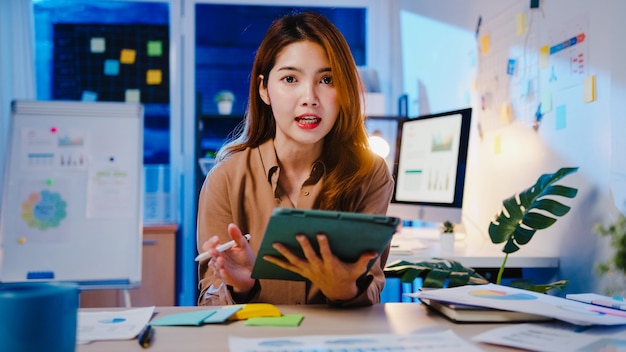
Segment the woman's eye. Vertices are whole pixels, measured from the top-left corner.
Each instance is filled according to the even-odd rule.
[[[295,77],[291,76],[287,76],[283,78],[284,81],[288,83],[292,83],[295,82]]]
[[[333,80],[331,76],[324,76],[321,81],[322,83],[327,84],[333,84]]]

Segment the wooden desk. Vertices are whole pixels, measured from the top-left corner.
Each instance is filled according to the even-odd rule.
[[[502,324],[455,324],[436,314],[428,311],[423,305],[416,303],[389,303],[353,309],[336,309],[325,306],[279,306],[283,314],[304,314],[304,319],[299,327],[246,327],[243,320],[222,324],[210,324],[199,327],[154,327],[155,333],[153,342],[149,350],[153,352],[164,351],[218,351],[222,352],[229,351],[228,336],[248,337],[252,338],[313,335],[334,335],[388,333],[406,334],[425,329],[451,329],[460,337],[471,343],[471,337],[483,332],[504,325]],[[141,351],[137,339],[120,341],[100,341],[77,346],[77,352]],[[157,317],[170,314],[202,309],[202,307],[156,307]],[[516,351],[514,349],[477,343],[478,348],[487,351]]]

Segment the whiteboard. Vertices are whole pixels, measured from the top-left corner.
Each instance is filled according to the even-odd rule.
[[[143,164],[143,107],[139,104],[109,102],[13,101],[12,107],[0,220],[0,282],[47,281],[74,281],[82,288],[130,288],[139,286],[141,279]]]

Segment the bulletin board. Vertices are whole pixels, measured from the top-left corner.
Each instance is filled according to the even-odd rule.
[[[539,37],[542,25],[541,14],[528,8],[528,2],[520,2],[511,6],[494,18],[484,19],[477,30],[477,40],[479,56],[478,66],[477,88],[480,98],[480,108],[477,113],[483,131],[495,129],[508,125],[514,120],[519,121],[528,126],[533,126],[535,119],[535,113],[540,101],[540,77],[539,62],[537,52],[540,45]]]
[[[565,124],[565,105],[558,105],[559,97],[569,93],[570,88],[582,85],[585,92],[584,103],[595,101],[595,96],[588,97],[586,91],[594,91],[595,77],[589,73],[589,32],[588,15],[583,13],[556,23],[546,22],[542,8],[529,8],[528,2],[520,2],[510,7],[500,14],[483,22],[477,29],[477,41],[479,53],[479,74],[477,80],[477,88],[480,98],[479,119],[483,130],[497,129],[516,121],[539,130],[545,114],[556,114],[556,129],[563,129]]]
[[[131,25],[119,24],[113,25],[107,24],[56,23],[54,27],[54,55],[52,75],[53,100],[114,101],[169,104],[169,30],[167,25],[135,24]]]
[[[130,288],[139,286],[141,280],[143,129],[143,107],[139,104],[107,102],[29,101],[13,101],[0,220],[0,282],[49,281],[64,281],[77,282],[82,288]]]

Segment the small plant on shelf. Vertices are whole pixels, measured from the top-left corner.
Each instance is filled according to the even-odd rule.
[[[442,223],[441,228],[441,232],[444,233],[454,233],[454,225],[453,223],[449,221],[446,221]]]
[[[216,94],[214,99],[216,103],[218,103],[224,101],[234,102],[235,98],[234,93],[228,90],[221,90]]]
[[[216,94],[214,98],[217,105],[218,110],[219,114],[224,115],[231,115],[232,111],[233,104],[235,100],[235,96],[234,93],[228,90],[221,90]]]

